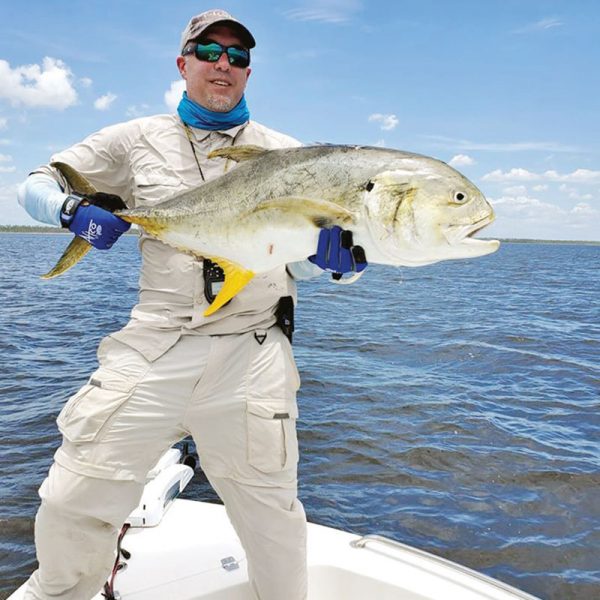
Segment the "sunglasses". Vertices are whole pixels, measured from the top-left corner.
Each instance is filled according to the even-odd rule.
[[[209,62],[217,62],[223,53],[227,54],[228,60],[230,65],[241,68],[249,67],[250,61],[250,51],[238,46],[224,46],[216,42],[209,42],[207,43],[190,43],[184,49],[182,55],[194,54],[198,60]]]

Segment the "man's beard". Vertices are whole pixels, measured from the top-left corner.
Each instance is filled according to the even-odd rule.
[[[210,110],[217,112],[228,112],[235,107],[236,103],[233,98],[221,95],[215,94],[213,95],[209,95],[206,100],[207,108]]]

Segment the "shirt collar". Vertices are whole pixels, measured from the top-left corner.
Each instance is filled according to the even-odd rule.
[[[189,128],[193,135],[195,139],[198,143],[202,142],[208,138],[213,133],[234,139],[238,135],[240,131],[248,125],[249,121],[241,124],[225,130],[219,130],[213,131],[196,128],[189,126]]]

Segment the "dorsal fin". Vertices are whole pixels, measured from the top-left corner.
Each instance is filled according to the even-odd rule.
[[[220,157],[230,159],[237,162],[241,162],[254,159],[269,151],[269,150],[253,145],[245,145],[241,146],[234,146],[222,148],[211,151],[208,155],[209,159]]]

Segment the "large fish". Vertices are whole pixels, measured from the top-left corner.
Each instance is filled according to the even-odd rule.
[[[241,163],[237,168],[201,186],[176,195],[155,206],[114,212],[126,221],[140,225],[150,235],[180,250],[218,263],[225,271],[225,283],[205,314],[212,314],[240,291],[255,275],[285,264],[301,260],[315,252],[320,228],[338,225],[353,232],[354,244],[362,246],[369,262],[399,266],[419,266],[444,260],[476,257],[494,252],[499,246],[499,241],[475,239],[471,236],[494,220],[493,210],[480,191],[460,173],[441,161],[421,155],[375,147],[320,145],[268,151],[251,145],[214,150],[208,158],[232,159]],[[76,238],[47,277],[56,276],[77,262],[90,247],[84,239]],[[73,189],[82,193],[94,193],[93,187],[73,169],[62,163],[53,163],[66,177]]]

